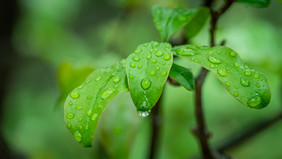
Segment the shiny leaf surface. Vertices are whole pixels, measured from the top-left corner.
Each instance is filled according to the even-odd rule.
[[[173,64],[169,74],[169,76],[173,78],[174,79],[185,88],[190,91],[194,90],[195,88],[194,78],[192,72],[188,69],[178,65],[174,64]]]

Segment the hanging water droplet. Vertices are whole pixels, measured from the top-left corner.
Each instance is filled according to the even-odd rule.
[[[74,117],[75,115],[71,113],[67,113],[66,117],[69,119],[75,118]]]
[[[245,71],[244,75],[245,74],[247,76],[251,76],[253,74],[249,71]]]
[[[256,79],[260,77],[259,76],[258,74],[254,74],[254,76],[252,76]]]
[[[239,93],[236,91],[234,91],[233,94],[236,98],[237,97],[239,96]]]
[[[102,93],[101,97],[104,99],[108,98],[109,96],[113,94],[114,90],[110,89],[108,89]]]
[[[240,80],[241,85],[245,87],[249,87],[250,85],[249,81],[242,78]]]
[[[151,85],[151,81],[147,78],[143,79],[142,79],[141,83],[141,87],[145,90],[149,88]]]
[[[133,68],[137,67],[136,66],[136,64],[134,63],[130,63],[130,66]]]
[[[139,69],[142,68],[142,65],[138,64],[137,68]]]
[[[221,62],[221,60],[213,56],[209,56],[208,59],[209,62],[216,64],[220,64]]]
[[[77,131],[74,133],[74,137],[76,141],[81,142],[82,138],[81,134]]]
[[[149,54],[147,54],[146,58],[149,60],[151,57],[151,55]],[[152,48],[151,50],[153,51]]]
[[[97,80],[97,82],[101,80],[101,77],[99,75],[95,80],[96,82]]]
[[[115,77],[113,81],[115,82],[113,83],[116,83],[120,81],[120,77]]]
[[[78,110],[82,110],[82,106],[76,106],[75,108]]]
[[[156,63],[158,61],[156,59],[152,59],[152,63]]]
[[[140,58],[136,56],[132,58],[132,59],[137,62],[141,59]]]
[[[225,77],[226,75],[226,70],[224,69],[218,69],[217,72],[220,76]]]
[[[80,118],[79,117],[78,122],[80,122],[84,119],[82,118]]]
[[[230,56],[235,57],[237,55],[236,52],[232,51],[230,52]]]
[[[139,116],[142,117],[146,117],[150,114],[150,110],[146,111],[137,111]]]
[[[70,100],[69,102],[69,106],[72,106],[73,104]]]
[[[95,115],[94,113],[91,119],[94,120],[92,121],[96,120],[97,116],[96,112]]]
[[[151,72],[150,70],[150,74],[154,76],[156,73],[153,69]]]
[[[254,98],[249,99],[247,103],[248,103],[248,106],[253,107],[258,106],[261,102],[262,101],[261,97],[257,95],[258,96],[252,97]]]
[[[74,99],[78,98],[80,96],[79,92],[74,90],[74,91],[71,92],[70,96]]]
[[[161,73],[162,76],[166,76],[167,74],[167,72],[163,71]]]
[[[158,50],[155,54],[156,54],[156,56],[160,57],[164,54],[162,50]]]
[[[167,61],[170,60],[171,56],[169,53],[167,53],[164,55],[164,59]]]
[[[228,88],[231,84],[229,81],[226,81],[225,84]]]

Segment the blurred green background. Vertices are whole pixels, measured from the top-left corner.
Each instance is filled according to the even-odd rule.
[[[155,4],[171,7],[178,6],[192,8],[201,5],[202,1],[188,0],[65,0],[12,0],[0,3],[1,19],[1,43],[0,47],[1,55],[1,118],[0,158],[8,155],[13,158],[48,159],[63,159],[118,158],[143,159],[148,158],[150,148],[151,132],[151,125],[150,118],[140,118],[137,113],[128,93],[120,95],[108,105],[99,121],[92,148],[84,148],[77,143],[64,125],[63,112],[63,102],[65,97],[72,88],[76,86],[94,69],[107,67],[128,56],[139,44],[153,40],[160,41],[159,35],[154,27],[150,14],[150,7]],[[269,106],[261,110],[256,110],[245,107],[230,95],[213,75],[209,74],[205,83],[203,91],[204,106],[208,127],[213,133],[211,140],[212,145],[217,145],[221,142],[229,139],[227,137],[235,131],[242,131],[251,126],[275,115],[281,111],[282,65],[282,3],[277,1],[273,0],[268,8],[254,8],[241,4],[235,3],[227,13],[220,19],[216,36],[217,42],[226,39],[226,46],[233,48],[249,66],[262,72],[266,75],[271,89],[272,97]],[[176,87],[166,84],[163,104],[160,108],[161,116],[158,138],[158,148],[155,157],[159,159],[179,159],[197,156],[200,152],[196,140],[189,130],[195,126],[193,103],[193,93],[187,91],[181,87]],[[236,147],[229,149],[226,153],[236,158],[243,159],[282,159],[281,145],[282,141],[282,121],[279,121],[253,138]],[[209,45],[208,22],[202,30],[191,42],[200,45]],[[181,60],[175,60],[179,64],[192,69],[196,75],[199,70],[200,66]],[[216,3],[222,4],[220,0]]]

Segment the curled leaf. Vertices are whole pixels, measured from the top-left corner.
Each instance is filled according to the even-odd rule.
[[[121,62],[110,67],[106,69],[99,69],[90,74],[83,83],[72,91],[68,96],[65,102],[64,109],[65,122],[69,130],[76,140],[84,146],[87,147],[91,147],[91,145],[94,134],[96,128],[97,122],[105,107],[111,100],[115,96],[119,93],[124,92],[128,90],[126,80],[126,75],[125,71],[124,66],[125,61],[123,59]]]
[[[231,49],[227,47],[221,46],[211,47],[200,47],[193,45],[185,45],[172,48],[177,56],[190,60],[201,65],[215,74],[216,76],[230,93],[234,97],[243,104],[249,107],[259,109],[264,107],[268,105],[270,101],[271,96],[270,92],[265,76],[261,73],[250,68],[244,64],[237,53]]]
[[[146,43],[138,46],[134,53],[129,56],[126,61],[126,70],[129,90],[134,103],[138,111],[140,116],[145,116],[149,115],[149,112],[156,103],[160,97],[162,93],[164,85],[166,81],[171,67],[173,58],[173,54],[171,50],[171,44],[165,43],[149,42],[151,43]]]
[[[173,64],[169,74],[169,76],[173,78],[174,79],[185,88],[190,91],[194,90],[195,86],[194,79],[192,72],[191,73],[190,69],[185,68],[181,66],[174,64]]]

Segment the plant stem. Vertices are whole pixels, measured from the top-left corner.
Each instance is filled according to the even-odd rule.
[[[204,159],[214,159],[215,157],[209,145],[208,141],[210,134],[206,127],[206,126],[203,109],[202,100],[202,87],[204,83],[206,76],[208,72],[209,71],[204,68],[202,68],[199,74],[195,79],[195,109],[196,123],[197,125],[193,132],[194,132],[200,143],[202,155]],[[204,5],[206,5],[210,10],[211,15],[210,26],[210,46],[214,46],[216,45],[215,40],[215,34],[217,23],[218,20],[221,15],[225,13],[228,8],[232,5],[235,0],[231,0],[227,1],[226,2],[220,10],[216,12],[212,8],[212,6],[213,0],[206,0]]]

